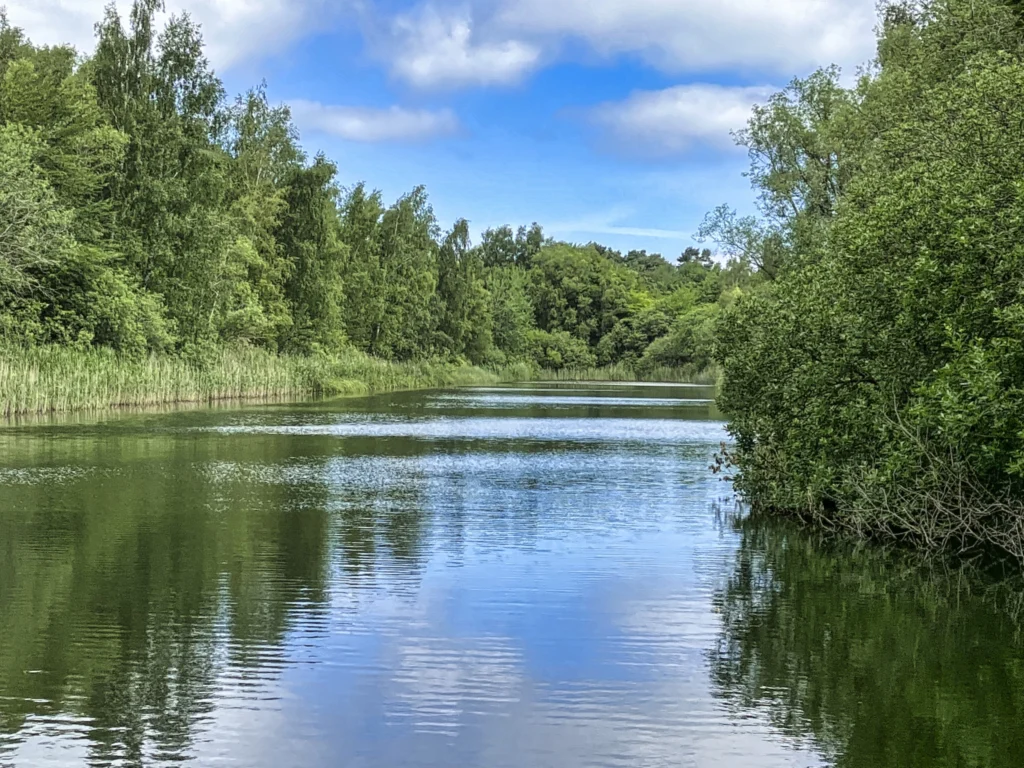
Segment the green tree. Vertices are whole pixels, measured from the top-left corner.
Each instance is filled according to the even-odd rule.
[[[1021,130],[1024,76],[1018,57],[1024,52],[1015,15],[1001,2],[953,2],[924,4],[921,13],[887,12],[883,19],[876,71],[845,96],[824,99],[836,109],[815,112],[814,141],[795,126],[787,110],[759,110],[751,129],[790,145],[782,157],[811,157],[777,176],[754,164],[779,220],[788,216],[790,261],[777,280],[741,299],[719,327],[718,355],[726,371],[722,400],[736,438],[741,490],[763,508],[794,510],[838,528],[963,551],[995,547],[1024,562],[1024,538],[1018,528],[1024,459],[1022,319],[1019,254],[1024,214],[1017,189],[1024,169]],[[819,77],[817,93],[832,94],[832,86]],[[821,146],[839,146],[842,153],[823,153]]]
[[[527,333],[527,346],[530,357],[536,365],[542,368],[555,370],[568,369],[586,369],[595,366],[597,362],[596,356],[584,341],[565,331],[558,330],[551,332],[534,329]]]
[[[292,264],[282,252],[277,236],[288,207],[287,193],[292,175],[301,168],[305,158],[298,146],[298,136],[287,107],[273,107],[268,102],[265,87],[261,86],[238,98],[228,113],[228,128],[223,145],[233,160],[229,166],[229,213],[235,238],[228,250],[227,265],[234,270],[230,281],[231,295],[218,324],[219,335],[226,340],[244,340],[274,347],[288,335],[292,326],[291,308],[284,294]]]
[[[384,209],[379,192],[367,193],[364,185],[359,184],[346,194],[340,205],[341,237],[347,247],[348,257],[344,272],[344,323],[350,342],[363,351],[370,351],[379,335],[381,324],[387,308],[385,304],[384,267],[381,258],[382,239],[380,230]]]
[[[378,314],[374,317],[370,347],[372,353],[388,358],[407,359],[427,356],[434,351],[435,312],[430,298],[436,290],[437,277],[438,225],[424,189],[420,187],[403,197],[383,214],[380,227],[380,281],[381,300]]]
[[[483,235],[480,247],[483,264],[488,267],[516,266],[528,268],[534,255],[538,253],[545,242],[542,228],[535,222],[530,228],[520,227],[514,234],[511,227],[507,226],[486,230]]]
[[[163,5],[159,0],[135,0],[126,30],[112,4],[98,27],[98,45],[89,69],[101,106],[113,127],[129,138],[119,172],[113,175],[109,188],[115,219],[115,237],[145,289],[162,294],[183,338],[190,342],[214,337],[217,317],[224,314],[223,304],[232,293],[229,283],[239,277],[237,271],[226,267],[231,240],[225,208],[226,180],[226,157],[215,140],[221,128],[223,89],[204,57],[198,27],[186,16],[173,17],[161,33],[155,32],[154,15]]]
[[[292,323],[284,338],[284,348],[305,353],[338,351],[344,343],[342,304],[344,296],[342,278],[346,250],[341,239],[336,202],[337,190],[334,183],[337,168],[321,155],[308,167],[293,169],[285,182],[284,199],[286,206],[276,235],[283,257],[288,263],[288,278],[284,293],[291,311]]]
[[[602,336],[612,330],[616,323],[629,313],[630,293],[636,287],[637,279],[633,273],[603,257],[593,246],[577,247],[566,244],[556,244],[545,247],[533,258],[530,273],[530,289],[538,328],[547,331],[566,331],[595,348]]]
[[[439,344],[454,354],[464,356],[475,362],[484,362],[492,345],[490,303],[482,277],[482,265],[479,260],[479,251],[470,248],[468,223],[461,219],[442,241],[438,253],[438,270],[436,296],[439,302]]]
[[[530,331],[535,328],[534,312],[529,293],[529,279],[526,271],[513,267],[498,267],[486,271],[485,280],[489,299],[493,341],[495,348],[508,360],[521,360],[527,353]]]
[[[35,157],[41,146],[37,137],[29,130],[15,125],[0,127],[0,221],[4,222],[0,234],[0,298],[9,303],[30,296],[38,286],[40,275],[60,263],[74,244],[72,233],[72,218],[68,211],[61,208],[52,189],[35,163]]]

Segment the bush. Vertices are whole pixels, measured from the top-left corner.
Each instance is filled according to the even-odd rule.
[[[538,330],[531,330],[527,336],[529,356],[540,368],[556,370],[567,368],[590,368],[596,366],[597,360],[596,356],[585,342],[564,331],[549,332]]]
[[[720,312],[717,304],[705,304],[696,307],[680,317],[675,323],[668,334],[654,340],[645,350],[642,357],[637,364],[637,369],[642,372],[659,367],[676,368],[686,366],[704,368],[712,364],[717,322]]]
[[[962,553],[1002,551],[1024,564],[1024,218],[1024,151],[1019,127],[1024,118],[1024,48],[1018,19],[1002,2],[954,0],[931,4],[920,18],[894,6],[883,20],[878,70],[852,90],[841,89],[835,70],[796,82],[757,111],[744,138],[755,160],[751,175],[762,190],[777,240],[788,248],[773,283],[736,301],[719,326],[717,355],[725,371],[720,403],[729,418],[740,472],[736,485],[759,509],[797,513],[832,529]],[[783,168],[765,158],[791,158]]]

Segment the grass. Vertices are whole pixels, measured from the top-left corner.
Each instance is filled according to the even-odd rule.
[[[497,383],[499,375],[473,366],[436,362],[392,362],[374,358],[353,350],[334,357],[300,357],[279,355],[256,349],[226,350],[201,363],[174,356],[156,356],[143,359],[127,359],[105,350],[78,350],[56,347],[0,350],[0,413],[4,416],[170,404],[207,403],[229,400],[294,398],[339,395],[361,395],[395,390]]]
[[[597,368],[550,370],[533,371],[529,379],[562,382],[631,382],[662,383],[686,383],[716,385],[720,376],[720,370],[716,365],[705,368],[687,367],[670,368],[666,367],[659,367],[639,373],[629,366],[622,364],[616,364]],[[510,376],[508,380],[526,380]],[[504,380],[504,372],[500,372]]]
[[[280,355],[257,349],[224,350],[200,362],[177,356],[156,356],[140,359],[125,358],[107,350],[78,350],[60,347],[42,347],[31,349],[0,349],[0,416],[188,404],[206,404],[220,401],[290,399],[347,395],[365,395],[379,392],[526,381],[679,382],[714,384],[719,376],[718,369],[661,368],[640,375],[624,364],[591,369],[541,370],[521,362],[490,371],[467,365],[432,361],[390,362],[353,350],[332,357],[304,357]]]

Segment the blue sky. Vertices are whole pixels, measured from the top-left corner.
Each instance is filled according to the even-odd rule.
[[[418,184],[426,185],[442,226],[467,217],[477,234],[489,225],[539,223],[554,237],[580,242],[595,240],[621,249],[642,248],[672,257],[687,247],[705,212],[726,201],[744,211],[752,207],[744,152],[732,146],[730,131],[742,126],[750,108],[793,77],[835,62],[849,75],[872,55],[875,0],[166,0],[170,12],[188,11],[203,27],[212,62],[231,93],[266,80],[271,99],[290,103],[308,151],[323,151],[337,163],[342,184],[364,181],[391,200]],[[86,52],[106,0],[6,0],[10,19],[39,43],[70,42]]]

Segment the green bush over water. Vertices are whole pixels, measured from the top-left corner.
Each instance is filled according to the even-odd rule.
[[[835,68],[798,80],[757,109],[739,140],[751,151],[751,178],[761,200],[761,218],[739,219],[725,207],[708,217],[706,232],[750,255],[768,281],[740,298],[717,327],[717,356],[725,371],[720,405],[728,415],[736,444],[732,457],[740,469],[737,485],[759,510],[794,512],[828,528],[907,542],[966,555],[998,552],[1024,563],[1024,196],[1024,25],[1019,8],[996,0],[928,0],[883,6],[876,59],[852,88],[844,87]]]

